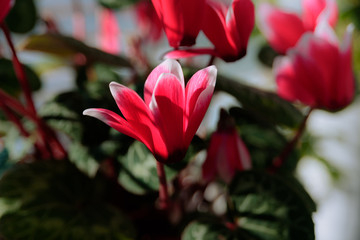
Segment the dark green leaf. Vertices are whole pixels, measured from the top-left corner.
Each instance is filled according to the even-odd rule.
[[[274,59],[279,55],[275,50],[268,45],[266,44],[261,47],[258,54],[258,59],[259,59],[261,63],[270,68],[273,66]]]
[[[240,130],[241,137],[246,144],[251,156],[253,168],[258,169],[263,169],[271,167],[274,159],[276,157],[282,152],[287,143],[286,139],[278,130],[275,125],[267,122],[251,113],[253,112],[238,107],[230,108],[230,115],[236,120],[236,124]],[[294,171],[300,157],[296,148],[289,156],[281,168],[289,173]]]
[[[118,158],[121,165],[121,168],[118,176],[118,180],[121,185],[129,191],[136,194],[144,194],[150,191],[155,191],[159,189],[159,182],[157,174],[156,165],[156,160],[150,152],[145,145],[140,142],[136,141],[130,147],[127,154]],[[169,167],[165,166],[165,170],[166,174],[168,180],[172,179],[177,173],[177,171]]]
[[[262,239],[271,240],[314,240],[314,225],[312,219],[312,212],[315,211],[315,204],[307,193],[299,183],[294,179],[289,177],[270,175],[265,172],[250,171],[238,173],[232,182],[229,188],[229,192],[231,201],[231,208],[234,215],[235,221],[239,227]]]
[[[33,0],[17,0],[12,8],[6,18],[6,22],[9,28],[12,32],[19,33],[24,33],[28,32],[33,29],[36,23],[37,19],[37,10]]]
[[[45,34],[41,35],[36,35],[30,36],[24,44],[22,49],[28,50],[39,51],[55,55],[60,57],[69,58],[74,58],[76,53],[80,53],[84,55],[88,63],[102,63],[114,66],[125,67],[131,68],[132,64],[125,57],[111,54],[89,46],[71,37],[65,36],[58,34]]]
[[[83,127],[80,121],[78,114],[61,104],[54,101],[50,101],[42,106],[42,107],[39,111],[39,115],[53,128],[68,135],[74,140],[81,141],[81,137],[83,133]]]
[[[4,145],[7,150],[9,155],[9,159],[14,162],[21,160],[29,154],[33,148],[35,141],[35,136],[28,137],[26,138],[22,136],[17,128],[13,123],[5,121],[0,121],[0,130],[4,135]],[[25,128],[31,133],[34,128],[33,123],[24,119],[23,124]]]
[[[12,61],[7,59],[1,58],[0,59],[0,88],[7,92],[8,93],[14,96],[16,96],[21,93],[22,90],[13,68]],[[39,78],[35,72],[29,67],[24,65],[25,71],[25,73],[28,79],[30,86],[31,90],[34,91],[39,90],[41,86],[41,82]]]
[[[295,108],[292,104],[281,98],[277,94],[270,92],[263,91],[243,84],[237,81],[233,80],[219,74],[217,78],[216,88],[219,90],[224,91],[234,96],[241,103],[243,108],[247,110],[252,112],[252,113],[265,121],[275,124],[282,125],[294,128],[298,126],[302,120],[303,116],[300,111]]]
[[[182,234],[181,240],[186,240],[229,240],[234,238],[230,238],[231,233],[230,232],[226,227],[222,225],[217,223],[207,222],[192,222],[187,226]]]
[[[70,161],[74,163],[77,167],[89,176],[95,176],[96,173],[99,167],[99,164],[89,151],[89,149],[85,146],[78,142],[73,142],[69,147],[68,152]]]
[[[106,202],[106,187],[105,182],[100,179],[91,179],[84,175],[68,162],[50,161],[44,162],[17,165],[6,173],[0,181],[1,202],[9,207],[7,211],[0,217],[0,235],[5,239],[52,239],[56,240],[67,239],[108,239],[125,240],[134,239],[134,233],[132,224],[120,211]]]

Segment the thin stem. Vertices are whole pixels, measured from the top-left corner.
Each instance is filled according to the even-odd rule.
[[[307,114],[304,118],[297,131],[295,135],[291,141],[289,142],[288,143],[281,153],[281,154],[276,157],[273,161],[272,168],[271,166],[270,172],[275,172],[280,168],[281,168],[290,154],[293,150],[296,145],[304,132],[306,125],[308,119],[313,109],[311,108]]]
[[[8,105],[7,106],[12,108],[19,113],[32,119],[36,124],[41,141],[41,145],[44,145],[43,152],[42,156],[51,156],[46,158],[54,157],[58,159],[66,157],[66,152],[57,138],[49,128],[37,115],[34,103],[32,98],[28,80],[24,67],[19,60],[8,29],[4,23],[0,23],[0,28],[2,28],[13,56],[12,60],[15,73],[23,91],[25,97],[27,108],[0,89],[0,97],[6,101]],[[46,153],[48,151],[50,155]]]
[[[29,86],[27,77],[23,66],[20,62],[17,56],[15,48],[11,39],[10,33],[8,29],[4,23],[1,23],[0,25],[5,35],[7,41],[12,53],[13,57],[12,59],[15,72],[16,75],[19,81],[25,96],[26,102],[31,112],[35,113],[36,112],[34,104],[31,95],[30,87]]]
[[[163,163],[156,161],[157,165],[157,172],[159,179],[159,204],[160,208],[164,210],[168,209],[169,205],[168,189],[167,186],[166,176]]]
[[[0,103],[0,107],[3,111],[5,115],[18,129],[21,135],[22,135],[27,138],[27,137],[31,137],[30,136],[29,132],[25,129],[20,120],[12,110],[6,105],[5,105],[2,100]],[[39,144],[38,142],[35,142],[35,145],[36,153],[39,157],[40,156],[45,159],[50,157],[50,153],[43,144]]]

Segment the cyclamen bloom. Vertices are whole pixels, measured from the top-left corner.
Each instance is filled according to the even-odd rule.
[[[355,79],[353,74],[352,65],[351,41],[353,28],[351,24],[348,28],[341,46],[339,46],[338,40],[330,26],[324,21],[315,31],[315,33],[306,33],[301,39],[295,47],[288,52],[288,56],[277,58],[274,63],[274,68],[278,90],[278,94],[282,97],[290,101],[299,101],[313,108],[318,108],[333,111],[339,110],[350,104],[353,99],[355,92]]]
[[[276,8],[266,3],[260,5],[258,14],[259,18],[259,27],[272,47],[280,53],[284,54],[290,48],[296,45],[296,44],[303,34],[308,31],[313,32],[318,24],[322,21],[327,21],[331,26],[335,26],[336,22],[337,22],[338,10],[335,0],[302,0],[302,12],[301,16],[294,13],[287,12]]]
[[[152,71],[145,82],[144,91],[144,99],[143,101],[135,91],[115,82],[110,83],[110,90],[123,116],[122,117],[115,113],[106,109],[101,109],[97,108],[85,110],[83,114],[95,117],[101,120],[116,130],[136,139],[144,143],[152,153],[157,160],[164,163],[176,162],[183,159],[188,147],[200,124],[206,112],[212,97],[215,85],[217,71],[215,66],[211,66],[201,70],[194,74],[185,87],[184,78],[182,70],[179,63],[173,60],[166,60]]]
[[[204,8],[204,16],[202,25],[202,29],[207,38],[212,42],[215,48],[181,49],[172,51],[166,54],[166,58],[180,58],[191,57],[203,54],[209,54],[220,58],[227,62],[237,61],[246,55],[248,41],[254,26],[255,19],[254,6],[251,0],[234,0],[229,8],[223,2],[211,0],[208,0]]]
[[[180,46],[190,46],[195,44],[196,38],[200,31],[202,15],[204,7],[205,0],[152,0],[152,2],[159,18],[161,21],[167,37],[170,46],[177,48]]]
[[[207,3],[205,13],[202,30],[209,40],[214,44],[216,55],[228,62],[235,61],[245,56],[248,42],[251,33],[254,27],[255,17],[254,10],[254,6],[251,0],[234,0],[228,9],[222,2],[209,0]]]
[[[3,22],[3,21],[7,15],[10,10],[12,4],[12,0],[0,0],[0,23]]]
[[[217,177],[217,176],[228,184],[232,179],[236,172],[250,169],[252,165],[250,155],[247,148],[237,132],[233,119],[222,109],[217,131],[213,133],[211,137],[206,159],[202,167],[202,173],[204,181],[210,181]]]
[[[135,6],[135,10],[137,22],[140,29],[140,31],[143,35],[145,39],[149,38],[151,40],[155,42],[159,40],[161,38],[162,34],[162,24],[159,19],[152,4],[149,0],[144,0],[146,1],[141,1],[136,4]]]

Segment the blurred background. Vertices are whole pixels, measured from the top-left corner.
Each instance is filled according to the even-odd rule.
[[[307,134],[302,138],[312,146],[313,151],[305,156],[300,162],[297,171],[298,177],[305,186],[317,204],[317,211],[314,215],[316,240],[360,240],[360,136],[360,101],[358,97],[348,108],[336,113],[330,113],[319,110],[314,111],[309,120],[307,127]],[[56,24],[59,31],[64,34],[73,36],[91,46],[102,48],[101,22],[100,18],[102,9],[96,0],[64,0],[60,1],[42,0],[35,0],[39,16]],[[38,108],[57,93],[74,88],[75,84],[75,73],[73,69],[57,59],[48,55],[29,51],[20,51],[20,58],[23,62],[31,65],[40,76],[43,83],[41,91],[36,92],[35,99]],[[274,91],[275,87],[272,69],[261,61],[261,54],[266,41],[259,31],[255,29],[250,40],[247,56],[239,61],[232,63],[226,63],[220,60],[215,63],[220,71],[245,83],[260,88]],[[360,72],[360,1],[356,0],[338,1],[339,9],[339,22],[336,29],[340,40],[348,23],[353,22],[356,26],[353,49],[355,75],[359,80]],[[115,12],[117,21],[119,25],[117,53],[129,54],[133,53],[129,47],[139,33],[136,16],[132,5]],[[156,65],[161,62],[161,56],[170,49],[164,34],[160,41],[149,45],[146,51],[152,65]],[[261,2],[268,2],[288,10],[298,12],[301,6],[300,0],[282,0],[262,1],[258,0],[253,2],[257,5]],[[14,38],[17,47],[21,48],[24,43],[25,36],[14,34]],[[0,50],[6,55],[10,56],[9,51],[1,46],[6,46],[4,36],[0,34]],[[222,105],[236,105],[236,100],[223,95]],[[45,23],[37,25],[29,34],[44,32]],[[198,46],[208,46],[209,44],[201,32],[198,41]],[[207,62],[207,58],[197,56],[193,61],[201,65]],[[210,116],[208,121],[214,129],[218,119]]]

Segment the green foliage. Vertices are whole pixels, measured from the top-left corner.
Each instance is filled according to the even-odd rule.
[[[265,172],[250,171],[238,173],[229,187],[230,201],[234,220],[237,225],[260,239],[269,240],[294,240],[298,239],[305,240],[315,239],[314,232],[314,225],[312,219],[312,214],[315,210],[315,204],[303,188],[294,178],[282,176],[270,175]]]
[[[107,8],[113,9],[117,9],[129,6],[130,5],[132,5],[140,1],[141,0],[98,0],[99,3],[103,6]]]
[[[15,73],[12,63],[12,61],[4,58],[0,58],[0,88],[5,91],[11,95],[16,96],[18,96],[22,91],[21,87]],[[35,72],[29,67],[24,65],[26,76],[27,76],[31,91],[35,91],[41,89],[41,82],[39,78]]]
[[[258,53],[258,58],[261,63],[270,68],[273,66],[274,59],[278,56],[280,55],[272,48],[268,44],[264,44],[260,49]]]
[[[249,111],[258,118],[262,119],[267,122],[283,126],[294,128],[298,126],[302,120],[303,116],[299,110],[295,108],[292,104],[285,100],[281,98],[276,94],[271,92],[267,92],[262,90],[245,85],[239,82],[221,75],[218,75],[217,79],[216,88],[219,90],[224,91],[234,96],[241,103],[243,108]]]
[[[125,240],[134,239],[134,231],[130,221],[117,209],[108,203],[106,197],[106,192],[107,188],[104,181],[98,178],[91,179],[84,175],[71,164],[67,162],[55,162],[50,161],[28,164],[18,164],[6,173],[0,181],[1,202],[10,206],[3,214],[0,219],[0,236],[5,239],[60,239],[108,239]]]
[[[150,191],[154,191],[159,189],[159,182],[157,174],[156,165],[156,160],[150,152],[145,145],[140,142],[136,141],[129,148],[128,153],[124,156],[120,156],[118,159],[121,166],[118,178],[119,183],[130,192],[137,194],[144,194]],[[177,172],[176,170],[165,165],[165,170],[168,182],[169,181],[176,176]]]
[[[252,163],[254,169],[264,169],[270,167],[275,157],[279,155],[287,144],[287,140],[278,130],[274,124],[267,122],[252,111],[251,111],[237,107],[232,107],[229,112],[231,116],[235,119],[240,132],[241,137],[244,141],[251,155]],[[298,161],[300,157],[298,152],[295,148],[282,167],[282,170],[291,173],[295,170]]]
[[[34,28],[37,21],[37,11],[35,3],[34,5],[34,0],[17,0],[19,1],[14,1],[15,3],[6,18],[6,22],[9,28],[12,32],[19,33],[26,33],[30,31]]]
[[[4,146],[9,156],[9,162],[16,162],[25,158],[33,148],[35,141],[35,136],[31,136],[26,138],[22,136],[17,128],[13,123],[6,121],[0,121],[0,134],[4,136]],[[34,129],[33,124],[29,121],[24,120],[23,122],[26,129],[30,131]]]
[[[86,57],[87,63],[102,63],[114,66],[125,67],[131,68],[132,66],[129,60],[122,56],[114,55],[89,46],[82,42],[70,37],[58,34],[44,34],[40,35],[35,35],[28,37],[26,41],[23,46],[23,49],[27,50],[38,51],[58,56],[64,58],[73,58],[74,60],[76,54],[77,55],[81,54]]]
[[[221,240],[226,239],[228,240],[235,239],[230,236],[232,235],[230,231],[223,225],[215,222],[207,221],[196,221],[191,223],[187,226],[182,234],[181,240],[205,240],[209,239],[214,240]]]

